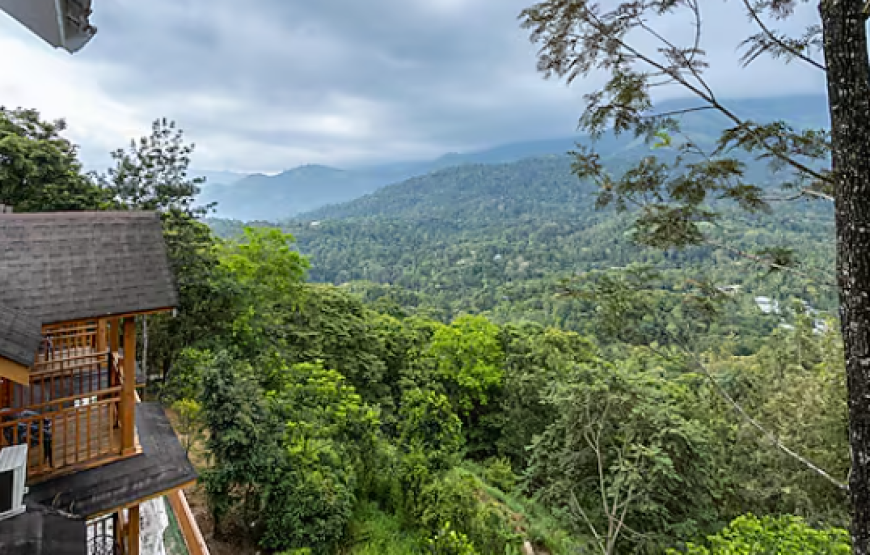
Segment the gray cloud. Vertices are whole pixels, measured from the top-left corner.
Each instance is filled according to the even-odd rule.
[[[224,169],[275,171],[308,162],[342,165],[432,156],[450,150],[460,150],[511,141],[571,134],[582,106],[582,95],[596,81],[576,83],[571,89],[559,82],[544,82],[535,70],[534,48],[515,18],[529,0],[252,0],[245,3],[227,0],[119,0],[96,3],[94,19],[99,29],[97,37],[76,58],[76,63],[100,65],[100,87],[113,99],[177,121],[199,145],[197,166]],[[735,48],[748,25],[736,2],[711,2],[705,16],[709,22],[705,45],[716,70],[710,80],[735,97],[821,90],[819,77],[800,67],[783,68],[777,63],[760,62],[751,70],[739,70]],[[680,37],[689,31],[685,20],[667,21],[667,30]]]

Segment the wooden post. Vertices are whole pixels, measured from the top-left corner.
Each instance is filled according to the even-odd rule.
[[[135,442],[134,418],[135,404],[135,392],[136,378],[135,373],[136,337],[135,318],[129,317],[124,319],[123,328],[123,343],[124,347],[123,368],[123,387],[121,401],[122,455],[130,455],[136,452]]]
[[[117,353],[119,349],[120,333],[120,322],[119,318],[113,318],[109,320],[110,331],[109,329],[109,344],[110,348],[113,353]]]
[[[104,319],[99,319],[97,325],[96,348],[98,352],[104,352],[107,348],[107,321]]]
[[[140,513],[139,506],[137,505],[128,509],[128,532],[127,537],[128,541],[127,550],[125,555],[139,555],[140,551],[140,543],[139,539],[140,533]]]
[[[116,543],[123,548],[125,544],[127,525],[123,509],[119,510],[115,513],[114,532]]]
[[[183,490],[178,489],[166,495],[166,497],[175,516],[182,534],[189,555],[209,555],[208,547],[204,539],[187,501]]]
[[[6,379],[0,378],[0,408],[5,408],[11,405],[11,396],[9,393],[9,385],[11,385],[10,381]]]

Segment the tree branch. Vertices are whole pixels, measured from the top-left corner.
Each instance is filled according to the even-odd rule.
[[[776,263],[771,260],[716,241],[709,239],[705,239],[706,244],[716,248],[726,250],[738,256],[769,267],[778,270],[788,272],[828,288],[834,288],[838,287],[834,281],[828,281],[829,276],[825,279],[820,280],[819,278],[792,267]]]
[[[599,32],[613,40],[629,53],[637,59],[644,62],[670,76],[678,83],[715,108],[738,126],[742,126],[747,123],[718,101],[712,93],[706,93],[709,89],[705,81],[701,80],[703,90],[688,81],[677,71],[670,70],[661,63],[643,54],[622,39],[609,32],[603,22],[587,7],[583,9],[588,20]],[[791,157],[787,156],[775,149],[769,147],[753,129],[748,130],[756,138],[763,149],[767,150],[770,154],[804,174],[809,175],[822,182],[830,182],[829,178]],[[669,41],[663,39],[665,44],[671,45]],[[696,72],[690,66],[690,70],[697,76]]]
[[[773,433],[769,431],[743,409],[721,386],[708,369],[694,352],[686,348],[682,349],[688,353],[697,366],[717,391],[720,396],[747,422],[764,436],[777,448],[844,492],[850,491],[848,485],[841,482],[812,462],[784,445]]]
[[[822,71],[827,71],[827,67],[823,65],[783,42],[780,38],[767,27],[756,10],[751,4],[749,0],[743,0],[743,3],[750,15],[762,31],[772,42],[785,51]],[[868,0],[866,10],[870,5],[870,0]]]
[[[683,352],[691,358],[695,365],[713,387],[717,394],[744,420],[764,436],[771,444],[782,452],[801,464],[809,470],[826,480],[843,492],[849,492],[849,486],[833,477],[827,472],[806,458],[787,447],[771,432],[745,411],[741,405],[728,394],[715,378],[697,354],[672,334],[665,329],[665,331],[679,348]],[[667,361],[674,359],[651,345],[646,345],[650,350]]]

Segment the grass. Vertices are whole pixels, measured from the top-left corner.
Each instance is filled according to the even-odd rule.
[[[169,519],[169,525],[164,532],[163,542],[166,549],[167,555],[189,555],[189,554],[175,515],[167,499],[164,497],[163,499]]]
[[[504,492],[499,489],[489,485],[484,478],[485,472],[482,466],[471,461],[464,461],[461,466],[468,472],[476,477],[484,493],[491,498],[502,504],[512,512],[525,530],[526,539],[535,545],[537,550],[541,548],[552,555],[566,555],[577,553],[579,548],[584,542],[567,531],[565,526],[549,511],[534,501],[511,492]]]
[[[341,551],[342,555],[423,555],[427,553],[421,549],[423,538],[413,531],[404,530],[397,516],[383,512],[375,503],[363,502],[357,510],[351,523],[345,548]]]

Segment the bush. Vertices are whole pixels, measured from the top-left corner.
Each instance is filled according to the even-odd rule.
[[[430,532],[438,532],[445,522],[453,523],[457,531],[467,536],[479,550],[485,553],[504,553],[507,545],[521,545],[523,539],[514,529],[513,523],[515,516],[508,507],[491,497],[485,492],[483,484],[472,474],[462,468],[454,468],[442,478],[431,483],[424,489],[422,496],[423,511],[419,522]]]
[[[404,394],[400,410],[397,475],[394,492],[394,505],[398,507],[406,524],[413,524],[419,520],[423,507],[421,499],[424,488],[458,462],[463,440],[460,420],[453,411],[446,396],[432,392],[424,392],[420,390],[410,390]]]
[[[513,471],[510,461],[506,458],[500,457],[488,460],[484,469],[483,477],[488,484],[506,493],[511,493],[516,485],[517,478]]]
[[[330,553],[332,549],[343,537],[356,500],[354,493],[355,480],[353,474],[321,460],[316,463],[303,466],[281,475],[269,489],[262,515],[264,530],[259,543],[265,547],[274,549],[301,548],[308,546],[316,546],[314,553]]]
[[[463,534],[452,529],[450,523],[446,522],[433,537],[428,540],[430,551],[433,555],[477,555],[478,551],[474,547],[473,543]]]
[[[727,527],[716,535],[708,537],[709,547],[689,544],[684,552],[689,555],[740,555],[750,553],[754,555],[849,555],[851,552],[849,534],[844,530],[835,528],[820,530],[812,528],[802,519],[796,516],[768,517],[758,518],[751,514],[738,517]],[[669,550],[668,555],[678,555],[679,551]]]

